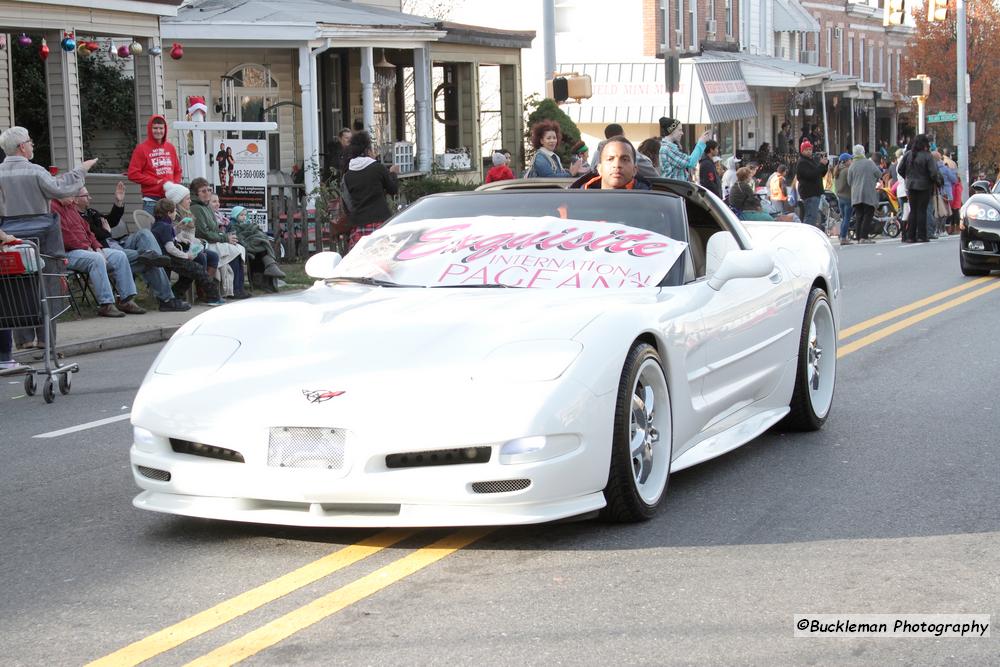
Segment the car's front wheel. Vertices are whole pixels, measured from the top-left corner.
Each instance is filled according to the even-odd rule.
[[[825,291],[819,288],[813,288],[808,298],[800,338],[795,383],[789,411],[782,424],[795,430],[812,431],[820,429],[826,420],[832,405],[836,375],[837,357],[837,336],[831,307]]]
[[[637,342],[631,349],[624,364],[616,404],[609,477],[604,493],[607,504],[602,514],[606,519],[619,522],[635,522],[649,519],[655,514],[666,491],[670,470],[672,451],[672,422],[669,389],[658,352],[651,345]]]

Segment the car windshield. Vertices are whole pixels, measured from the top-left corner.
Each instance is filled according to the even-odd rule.
[[[375,233],[362,239],[337,267],[334,278],[372,285],[375,278],[384,288],[391,284],[424,287],[637,288],[676,283],[676,279],[663,282],[685,250],[686,224],[682,202],[674,196],[650,193],[594,194],[576,191],[521,192],[515,193],[487,193],[426,198],[400,214]]]

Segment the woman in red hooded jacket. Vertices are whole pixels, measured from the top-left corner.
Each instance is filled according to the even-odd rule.
[[[141,189],[145,210],[151,214],[157,201],[165,196],[163,186],[167,183],[181,183],[182,172],[176,149],[167,139],[167,121],[162,115],[152,115],[147,125],[147,139],[134,149],[127,172],[129,180],[138,184]]]

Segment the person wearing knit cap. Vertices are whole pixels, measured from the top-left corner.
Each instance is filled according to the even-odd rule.
[[[509,167],[507,157],[501,151],[493,152],[492,159],[493,166],[488,170],[485,181],[487,183],[503,180],[510,180],[514,178],[513,173]]]
[[[679,143],[683,135],[683,128],[680,121],[672,118],[663,117],[659,119],[661,142],[659,156],[659,168],[661,177],[689,181],[689,170],[693,169],[699,162],[705,150],[706,144],[712,137],[712,130],[706,130],[700,137],[694,150],[689,154],[685,153],[681,148]]]
[[[248,211],[243,206],[234,206],[230,212],[230,224],[229,231],[236,235],[241,245],[245,248],[247,258],[247,265],[250,269],[252,286],[270,292],[278,292],[278,280],[284,278],[285,274],[278,265],[274,253],[274,249],[269,237],[261,229],[257,224],[246,220]]]
[[[795,167],[798,184],[798,194],[804,210],[803,222],[820,228],[820,202],[824,191],[823,178],[827,174],[829,161],[825,155],[817,161],[813,155],[813,145],[808,139],[801,142],[799,151],[800,155]]]
[[[186,198],[190,198],[190,190],[185,186],[175,183],[167,183],[163,185],[164,196],[172,202],[176,207],[188,210],[190,207],[190,200],[186,205],[183,203]]]
[[[156,114],[150,117],[147,126],[147,139],[135,147],[127,171],[128,179],[140,186],[143,199],[143,209],[152,214],[156,201],[165,196],[164,188],[167,183],[179,183],[182,178],[182,171],[176,148],[167,140],[167,122],[164,116]]]
[[[867,159],[863,145],[858,144],[853,147],[853,156],[852,163],[848,171],[848,180],[850,187],[852,208],[857,242],[862,244],[875,242],[868,237],[875,210],[879,200],[877,188],[877,184],[881,176],[881,170],[874,160],[880,157],[877,152],[873,154],[873,159]]]

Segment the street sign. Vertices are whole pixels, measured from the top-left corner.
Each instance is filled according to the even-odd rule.
[[[927,123],[956,122],[958,119],[958,114],[953,112],[941,112],[929,115],[925,118]]]

